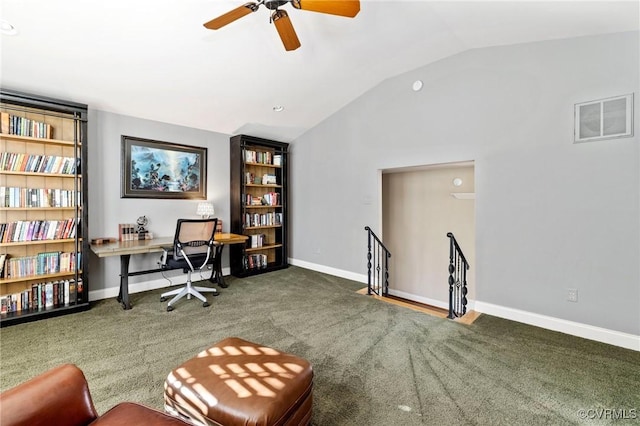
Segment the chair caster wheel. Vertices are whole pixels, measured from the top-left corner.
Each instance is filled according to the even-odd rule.
[[[160,297],[160,302],[164,302],[168,299],[166,297]]]
[[[210,305],[210,303],[208,302],[204,302],[202,306],[205,307],[211,306]]]
[[[167,306],[167,312],[170,312],[174,310],[174,307],[172,306]]]
[[[215,297],[215,296],[219,296],[220,294],[220,293],[216,291],[217,292],[212,292],[211,295]]]

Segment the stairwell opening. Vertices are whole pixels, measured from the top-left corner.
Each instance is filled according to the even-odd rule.
[[[448,285],[449,245],[447,233],[454,232],[472,267],[468,275],[470,310],[472,310],[477,286],[475,276],[475,167],[473,161],[461,162],[382,170],[381,191],[382,239],[393,255],[389,281],[389,295],[409,303],[413,302],[441,309],[448,309],[449,289]]]

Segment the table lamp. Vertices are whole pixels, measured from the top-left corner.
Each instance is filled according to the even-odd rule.
[[[202,202],[198,203],[196,214],[201,216],[204,219],[211,218],[214,214],[214,207],[212,203],[205,202]]]

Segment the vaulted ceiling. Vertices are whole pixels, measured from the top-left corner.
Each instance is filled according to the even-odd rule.
[[[0,0],[0,18],[16,27],[17,34],[0,36],[0,84],[4,87],[85,103],[95,109],[229,134],[246,133],[290,142],[383,80],[452,55],[475,48],[634,30],[639,30],[639,1],[532,1],[443,1],[361,0],[361,11],[354,19],[294,9],[289,3],[280,8],[286,10],[303,46],[287,53],[269,19],[271,12],[264,7],[216,31],[204,29],[205,22],[243,4],[246,0],[229,1],[215,0]],[[277,104],[285,107],[281,113],[272,111]]]

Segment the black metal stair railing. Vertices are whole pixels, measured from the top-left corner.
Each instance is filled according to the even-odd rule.
[[[450,260],[448,269],[449,275],[448,281],[449,285],[449,307],[448,318],[451,319],[458,317],[462,317],[466,312],[467,299],[466,296],[468,291],[467,286],[466,273],[470,266],[465,257],[453,234],[450,231],[447,235],[450,243]]]
[[[382,242],[368,226],[365,226],[365,230],[368,231],[367,273],[368,279],[368,295],[375,294],[379,296],[388,296],[389,266],[389,259],[392,255]]]

